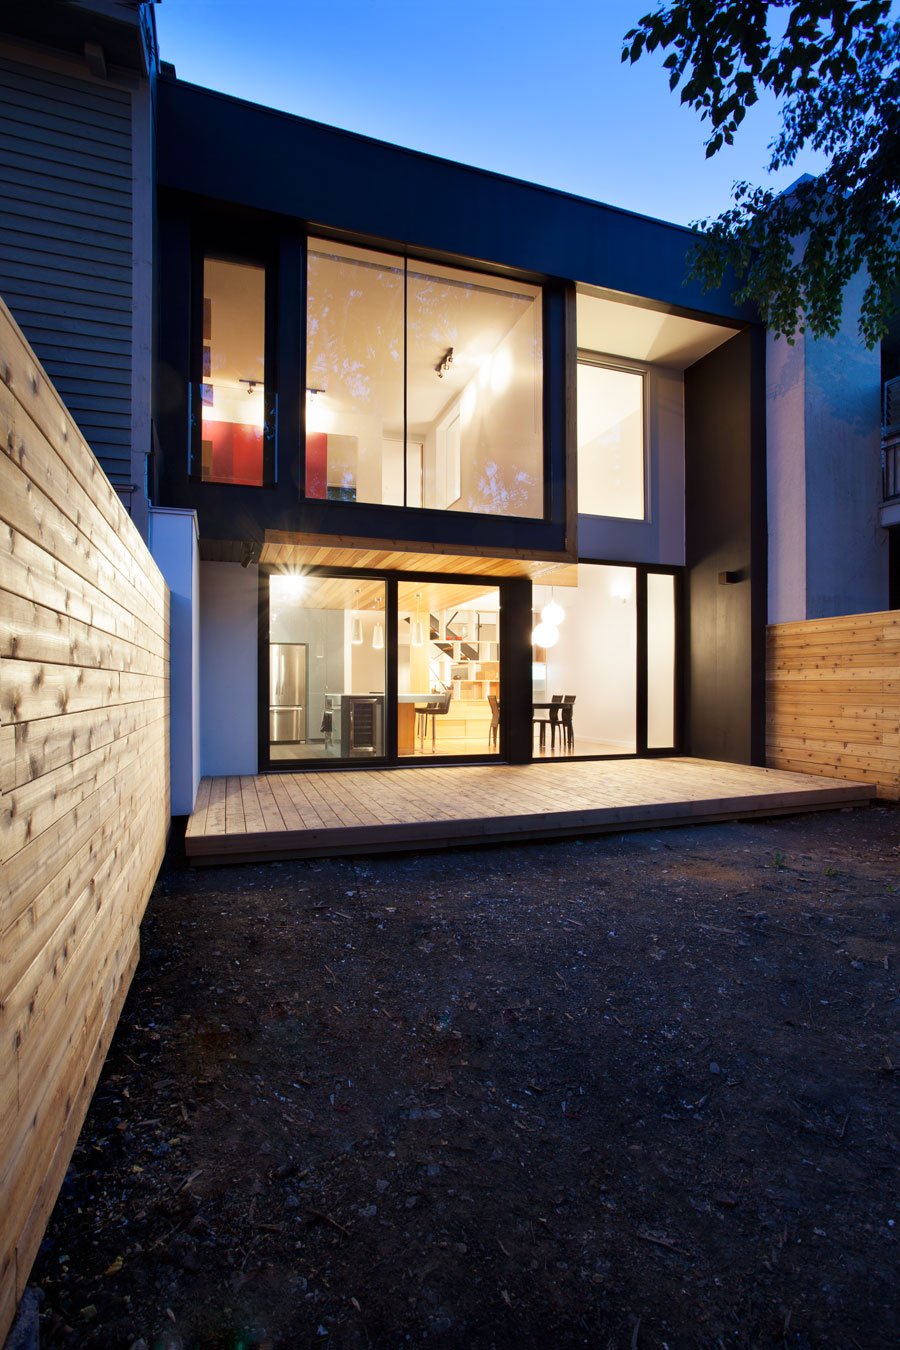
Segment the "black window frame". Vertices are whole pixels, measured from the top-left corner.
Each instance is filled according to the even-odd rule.
[[[277,348],[279,324],[277,257],[271,240],[263,236],[258,238],[231,230],[206,227],[194,233],[191,252],[190,335],[189,380],[187,390],[188,416],[187,475],[189,482],[208,488],[257,493],[276,488],[278,481],[278,371]],[[261,484],[230,483],[216,479],[204,479],[202,475],[202,434],[200,390],[205,381],[203,372],[205,262],[207,258],[263,268],[264,274],[264,380],[263,480]]]
[[[553,286],[549,279],[473,259],[468,259],[407,247],[396,241],[381,241],[333,230],[308,227],[303,234],[303,295],[301,364],[303,396],[301,404],[300,470],[299,475],[301,499],[307,507],[344,508],[331,513],[340,519],[339,533],[353,533],[348,527],[356,515],[366,510],[411,513],[410,519],[438,523],[447,515],[467,520],[512,521],[524,526],[538,523],[549,524],[553,521],[553,474],[551,434],[552,400],[548,395],[548,367],[552,368],[551,345],[554,339],[548,294],[553,295]],[[308,258],[311,240],[348,245],[398,259],[403,265],[404,296],[403,335],[404,364],[403,369],[404,445],[408,444],[407,403],[407,281],[410,264],[431,265],[529,285],[540,292],[541,310],[541,384],[542,418],[541,432],[542,508],[540,515],[527,516],[486,512],[458,511],[442,508],[402,506],[365,502],[344,502],[306,496],[306,433]],[[420,537],[432,538],[430,532],[414,531]],[[404,457],[404,499],[406,495],[406,466]]]
[[[348,536],[376,548],[382,540],[411,551],[478,552],[499,556],[573,558],[575,520],[567,474],[571,438],[571,377],[575,362],[574,283],[437,249],[399,243],[260,210],[216,203],[179,191],[161,191],[158,218],[159,287],[154,418],[156,452],[150,471],[152,495],[161,505],[197,511],[201,538],[222,557],[257,553],[268,532],[311,537]],[[345,242],[413,259],[524,282],[541,287],[543,330],[543,518],[506,516],[305,498],[304,408],[305,404],[306,251],[308,236]],[[204,253],[267,265],[267,389],[278,395],[274,483],[261,487],[203,481],[189,473],[190,383],[199,384],[202,371],[202,263]]]

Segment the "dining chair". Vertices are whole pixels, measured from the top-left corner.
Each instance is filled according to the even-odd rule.
[[[574,749],[574,739],[573,716],[575,695],[564,695],[561,709],[562,723],[561,731],[564,745],[570,750]]]
[[[488,694],[488,701],[491,713],[491,720],[489,728],[489,747],[497,748],[500,714],[498,697],[493,694]]]
[[[541,710],[537,713],[533,712],[533,728],[536,724],[540,728],[539,739],[540,749],[545,747],[546,729],[549,725],[551,732],[551,748],[555,748],[555,737],[557,728],[559,724],[559,710],[556,706]],[[552,695],[551,700],[554,705],[562,705],[563,695]]]

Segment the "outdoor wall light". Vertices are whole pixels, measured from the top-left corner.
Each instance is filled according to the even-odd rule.
[[[295,600],[301,597],[306,589],[306,578],[298,573],[293,572],[283,574],[274,578],[277,588],[287,600]]]

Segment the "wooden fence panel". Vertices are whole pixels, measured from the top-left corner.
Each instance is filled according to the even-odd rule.
[[[900,610],[773,625],[767,632],[767,761],[770,767],[876,784],[880,797],[900,800]]]
[[[0,1344],[5,1339],[79,1132],[138,958],[138,928],[162,858],[169,822],[169,649],[167,588],[130,518],[11,316],[0,300]]]

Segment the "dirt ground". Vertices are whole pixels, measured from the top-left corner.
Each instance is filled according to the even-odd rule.
[[[884,806],[789,819],[457,852],[190,871],[171,861],[160,878],[145,920],[142,961],[34,1274],[45,1293],[40,1344],[50,1347],[480,1347],[888,1347],[899,1340],[896,1050],[890,1039],[897,957],[896,912],[900,890],[900,809]]]

